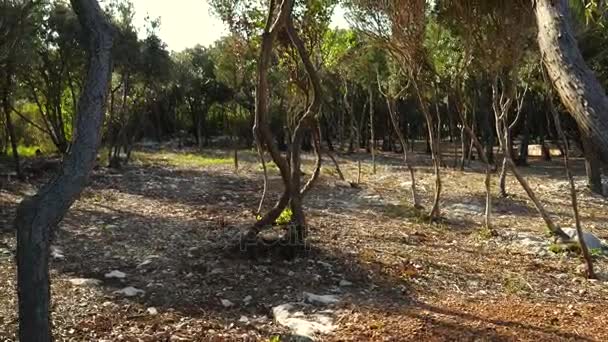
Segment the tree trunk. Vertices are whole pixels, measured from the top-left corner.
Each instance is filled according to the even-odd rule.
[[[559,95],[562,102],[576,121],[584,136],[589,137],[604,162],[608,162],[608,98],[600,83],[592,71],[587,66],[580,52],[570,23],[571,17],[568,0],[535,0],[535,11],[538,29],[538,40],[541,53],[550,78]]]
[[[48,264],[50,248],[49,243],[50,232],[61,220],[86,184],[89,173],[94,165],[100,140],[111,68],[112,30],[97,2],[93,0],[71,0],[72,6],[87,35],[88,59],[88,67],[86,81],[78,103],[77,133],[69,153],[65,158],[62,168],[58,175],[34,196],[24,199],[19,206],[14,224],[17,231],[17,257],[19,312],[19,336],[21,341],[30,341],[43,342],[52,340],[50,320],[50,289]]]
[[[18,147],[17,140],[12,121],[11,114],[11,109],[12,107],[10,103],[11,99],[10,100],[12,85],[13,70],[12,66],[13,66],[10,56],[5,69],[6,77],[4,87],[3,96],[1,100],[3,105],[3,109],[5,116],[5,122],[6,126],[7,134],[10,139],[11,148],[15,166],[15,171],[17,176],[21,181],[25,180],[24,175],[22,174],[19,155],[18,151]]]
[[[504,159],[510,169],[517,180],[523,188],[546,224],[548,229],[556,236],[563,239],[569,239],[568,235],[564,233],[558,225],[556,225],[530,186],[526,179],[522,176],[513,160],[511,152],[508,146],[508,133],[509,128],[507,123],[505,122],[504,113],[508,110],[508,106],[495,106],[496,129],[500,145],[505,155]]]
[[[567,139],[560,122],[559,116],[551,99],[551,110],[557,134],[561,138],[564,148],[565,153],[563,155],[566,173],[569,182],[571,199],[576,230],[579,244],[581,248],[582,255],[586,264],[586,274],[589,279],[595,279],[597,278],[594,271],[593,264],[587,245],[584,239],[584,234],[581,225],[581,221],[578,208],[578,203],[576,189],[573,176],[571,170],[569,160],[569,147]]]
[[[524,125],[522,136],[522,138],[519,149],[519,154],[517,162],[517,166],[528,166],[528,148],[530,136],[529,121],[527,113],[526,112],[523,123]]]
[[[273,223],[280,215],[284,209],[289,204],[290,198],[290,166],[286,158],[283,157],[274,142],[272,134],[267,118],[269,105],[268,101],[269,95],[268,72],[271,63],[273,46],[279,31],[283,29],[287,17],[291,12],[291,2],[287,1],[283,1],[275,21],[274,15],[275,11],[274,5],[275,1],[271,0],[269,6],[269,10],[264,31],[262,35],[262,39],[257,69],[257,82],[255,102],[255,109],[253,133],[256,138],[270,154],[274,162],[279,169],[284,188],[282,193],[279,199],[270,211],[265,214],[251,227],[249,231],[242,239],[242,243],[248,244],[253,242],[255,245],[255,240],[261,229]],[[247,248],[247,245],[242,245],[241,248]]]
[[[416,208],[421,208],[417,195],[415,175],[414,170],[408,158],[407,146],[404,138],[399,126],[396,113],[396,109],[395,100],[386,98],[390,118],[394,129],[402,146],[403,159],[406,166],[410,175],[411,181],[412,205]]]
[[[469,146],[469,141],[467,140],[467,136],[465,133],[464,122],[460,132],[461,138],[461,150],[460,171],[464,171],[466,158],[468,152],[467,150]]]
[[[300,165],[301,161],[300,154],[300,148],[302,140],[304,136],[304,128],[311,128],[316,131],[313,133],[316,141],[317,165],[310,182],[305,186],[305,191],[309,190],[320,171],[321,162],[320,143],[320,139],[318,125],[316,118],[321,105],[321,84],[319,76],[311,61],[308,53],[303,42],[295,30],[290,12],[287,18],[286,29],[291,42],[297,51],[300,58],[301,58],[313,90],[312,100],[305,113],[300,120],[294,131],[291,158],[291,186],[290,190],[291,198],[291,204],[293,215],[293,222],[289,233],[290,241],[294,242],[298,245],[303,244],[306,237],[306,224],[304,211],[302,205],[303,192],[300,187]]]
[[[508,164],[507,161],[506,152],[504,157],[503,155],[503,162],[502,160],[501,170],[499,178],[499,193],[500,197],[504,198],[508,197],[508,194],[506,190],[506,180]]]
[[[432,159],[435,178],[435,190],[433,202],[429,215],[430,220],[434,221],[440,219],[441,214],[440,205],[440,200],[442,185],[440,171],[440,161],[439,157],[440,153],[439,143],[435,139],[439,136],[435,134],[433,120],[432,116],[428,107],[428,103],[423,99],[421,90],[419,88],[416,80],[414,78],[413,83],[419,102],[422,111],[425,117]]]
[[[597,153],[589,139],[585,137],[581,137],[582,139],[585,161],[586,174],[587,176],[589,189],[595,193],[603,195],[601,164],[599,157]],[[565,154],[565,147],[564,152]]]
[[[315,157],[315,164],[312,175],[304,186],[301,191],[301,195],[303,196],[311,189],[318,178],[320,174],[322,163],[321,140],[321,130],[318,121],[314,119],[314,124],[312,132],[313,145],[314,149]],[[329,154],[331,154],[332,149],[329,149]],[[339,167],[336,169],[339,170]]]
[[[492,205],[491,182],[491,165],[483,152],[483,147],[473,129],[468,124],[466,114],[462,104],[462,94],[460,90],[458,93],[456,110],[462,123],[461,139],[464,141],[464,133],[466,131],[470,139],[471,143],[468,147],[468,152],[470,156],[473,146],[477,149],[480,156],[485,166],[485,174],[484,185],[486,192],[485,222],[486,229],[490,230],[492,229],[491,220]],[[464,162],[465,154],[463,149],[463,159],[461,168],[464,169]]]
[[[204,121],[202,117],[199,117],[197,121],[196,133],[197,137],[198,146],[201,151],[204,147],[205,142],[204,139]]]
[[[374,118],[374,103],[373,90],[370,82],[369,89],[369,99],[370,103],[369,108],[369,119],[371,144],[370,147],[372,160],[373,172],[374,176],[376,173],[376,157],[375,152],[376,148],[375,147],[376,143],[375,139]]]

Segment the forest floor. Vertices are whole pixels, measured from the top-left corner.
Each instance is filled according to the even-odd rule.
[[[539,241],[548,241],[543,222],[511,175],[508,179],[509,198],[494,198],[495,237],[482,228],[484,197],[482,165],[475,163],[463,172],[443,167],[442,222],[430,224],[410,206],[409,176],[398,154],[382,153],[374,176],[368,154],[342,155],[337,158],[349,182],[357,179],[357,160],[362,162],[361,184],[357,188],[339,180],[326,158],[321,178],[304,200],[310,232],[307,251],[288,261],[274,255],[251,259],[233,251],[234,238],[253,222],[262,187],[261,170],[252,152],[241,152],[238,173],[234,169],[231,151],[209,150],[197,155],[168,149],[137,151],[134,165],[119,171],[97,168],[88,187],[61,224],[53,243],[52,286],[54,333],[57,341],[277,341],[289,331],[273,321],[272,308],[285,303],[302,301],[305,292],[336,297],[338,301],[325,307],[335,318],[335,329],[319,341],[608,341],[608,257],[593,253],[600,280],[586,280],[580,273],[581,258],[573,254],[549,252]],[[17,326],[15,240],[10,228],[17,203],[45,180],[41,178],[27,183],[9,182],[0,191],[0,260],[0,341],[14,341]],[[560,158],[550,162],[531,160],[531,167],[522,168],[534,190],[563,227],[573,227],[568,188]],[[577,180],[583,227],[603,239],[608,238],[608,201],[585,190],[581,160],[577,160]],[[429,157],[421,153],[414,156],[420,195],[426,208],[430,207],[434,181]],[[270,168],[270,191],[265,208],[271,207],[282,187],[276,168]],[[308,176],[314,160],[306,154],[305,171]],[[132,286],[133,297],[116,291]]]

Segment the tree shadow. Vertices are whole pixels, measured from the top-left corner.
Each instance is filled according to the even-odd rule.
[[[354,309],[363,313],[382,312],[395,317],[407,316],[423,323],[424,329],[413,339],[450,340],[465,340],[479,338],[491,340],[514,340],[514,335],[478,326],[497,325],[540,338],[581,338],[567,331],[507,320],[497,320],[436,306],[425,302],[414,280],[426,281],[423,275],[418,276],[408,256],[401,256],[399,264],[389,266],[375,259],[367,258],[355,250],[349,251],[327,241],[311,242],[305,253],[289,261],[272,255],[254,260],[230,252],[235,240],[244,228],[253,221],[253,217],[243,212],[256,201],[261,185],[246,177],[228,173],[151,167],[132,169],[119,176],[94,175],[90,189],[85,195],[87,200],[73,208],[63,222],[54,243],[62,249],[65,260],[53,262],[53,270],[59,274],[60,289],[55,291],[56,306],[71,305],[78,290],[65,279],[74,277],[95,278],[103,281],[94,300],[106,300],[127,311],[104,317],[114,324],[126,320],[138,324],[153,319],[140,313],[148,307],[155,307],[161,312],[213,322],[200,329],[223,329],[243,316],[271,316],[271,307],[288,302],[301,300],[303,291],[321,294],[334,293],[342,298],[341,309]],[[446,247],[425,238],[388,239],[395,248],[422,247],[432,249],[436,253],[452,253],[462,258],[485,257],[477,251],[458,246]],[[308,207],[317,210],[328,209],[350,215],[359,214],[362,207],[378,210],[373,201],[364,198],[360,207],[343,208],[315,200],[306,202]],[[445,266],[430,262],[427,266],[439,271],[447,278],[483,281],[475,273],[458,273]],[[127,298],[113,292],[131,285],[145,291],[144,295]],[[322,183],[313,196],[324,198],[335,190]],[[117,269],[127,274],[126,279],[106,279],[104,274]],[[261,328],[261,335],[268,336],[275,333],[277,328]],[[361,190],[344,188],[344,192],[352,197],[357,196]],[[134,204],[122,203],[124,194],[133,195]],[[87,303],[89,310],[100,310],[98,302]],[[352,286],[346,287],[338,285],[342,279],[352,282]],[[230,300],[232,307],[223,306],[222,299]],[[390,213],[382,212],[380,216],[392,219]],[[312,223],[311,236],[319,229]],[[245,334],[249,328],[237,327]],[[175,324],[172,318],[163,324]],[[275,182],[270,188],[279,188]],[[96,195],[103,196],[95,202]]]

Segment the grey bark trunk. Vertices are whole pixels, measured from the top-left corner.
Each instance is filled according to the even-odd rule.
[[[59,223],[86,184],[90,170],[94,165],[100,140],[111,68],[112,30],[97,2],[93,0],[71,0],[72,5],[87,35],[89,57],[86,83],[79,99],[77,125],[77,135],[58,175],[41,189],[37,194],[22,201],[17,210],[17,214],[14,224],[17,231],[17,256],[19,311],[19,331],[20,341],[52,341],[50,318],[50,291],[48,261],[49,257],[49,238],[51,230]]]
[[[603,161],[608,163],[608,98],[604,90],[596,77],[586,64],[579,49],[570,22],[571,18],[568,0],[535,0],[535,11],[538,30],[538,40],[541,53],[550,78],[559,95],[562,102],[576,121],[580,129],[593,143]]]
[[[583,149],[584,149],[585,163],[586,173],[588,181],[588,186],[591,191],[598,194],[603,195],[602,179],[601,164],[599,157],[592,143],[586,137],[582,137]],[[565,154],[565,147],[564,152]]]

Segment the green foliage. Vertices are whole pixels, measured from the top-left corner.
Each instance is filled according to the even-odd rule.
[[[497,232],[495,230],[484,226],[484,227],[478,230],[478,235],[481,239],[485,240],[489,240],[497,236]]]
[[[293,214],[292,210],[289,208],[285,208],[280,215],[275,221],[276,226],[277,225],[287,225],[291,223]],[[257,214],[256,219],[258,221],[262,219],[262,215],[258,215]]]
[[[590,255],[594,257],[599,257],[604,255],[604,250],[601,248],[593,248],[589,250]]]
[[[228,165],[233,163],[233,160],[229,157],[206,156],[201,154],[185,153],[181,153],[161,151],[156,153],[140,152],[135,152],[133,157],[143,163],[156,162],[160,162],[179,167],[206,167],[220,165]]]
[[[42,152],[42,149],[38,146],[28,146],[18,145],[17,150],[20,156],[28,158],[31,157],[35,157],[36,155],[36,151],[40,149]]]
[[[511,275],[506,277],[503,281],[503,286],[506,292],[512,294],[520,294],[526,292],[528,287],[527,283],[523,277],[515,275]]]
[[[548,249],[552,252],[556,254],[569,253],[580,254],[582,251],[579,243],[577,242],[572,242],[570,243],[554,243],[550,245]]]
[[[385,215],[392,218],[403,218],[417,220],[419,221],[424,219],[422,217],[423,213],[419,210],[410,205],[405,203],[402,203],[397,205],[389,204],[383,205],[383,210]]]
[[[292,211],[290,208],[287,208],[283,210],[283,211],[280,215],[276,220],[275,223],[278,225],[286,225],[290,223],[291,223],[292,219],[293,212]]]

